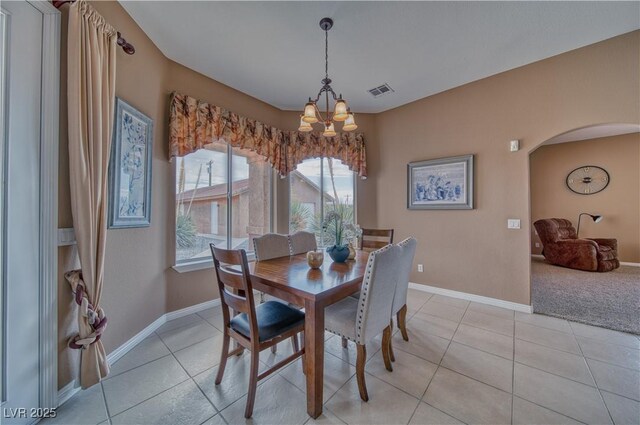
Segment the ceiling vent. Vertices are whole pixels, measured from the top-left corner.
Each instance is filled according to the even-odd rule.
[[[375,98],[380,97],[380,96],[394,92],[394,90],[386,83],[384,84],[379,86],[368,90],[369,93]]]

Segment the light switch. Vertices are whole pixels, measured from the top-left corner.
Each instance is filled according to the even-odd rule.
[[[517,152],[519,149],[519,140],[511,140],[510,143],[510,151],[513,152]]]
[[[508,229],[520,229],[520,219],[508,219]]]
[[[66,246],[75,244],[76,242],[74,228],[58,228],[58,246]]]

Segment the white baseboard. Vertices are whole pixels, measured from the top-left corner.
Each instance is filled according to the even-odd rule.
[[[640,263],[632,262],[620,262],[620,265],[624,266],[639,267],[640,267]],[[531,257],[542,259],[544,259],[544,255],[532,254]]]
[[[416,290],[447,296],[454,298],[462,299],[512,310],[527,313],[532,313],[532,306],[483,296],[462,292],[426,285],[410,282],[409,287]]]
[[[212,308],[220,305],[220,299],[218,298],[198,304],[187,307],[182,309],[169,312],[164,315],[167,321],[169,321],[185,316],[205,310],[209,308]]]
[[[107,360],[110,366],[154,332],[167,321],[166,314],[165,313],[130,339],[107,355]]]
[[[146,327],[137,334],[107,355],[107,360],[110,365],[114,363],[167,322],[220,305],[220,298],[212,300],[170,312],[164,314]],[[82,389],[75,380],[58,390],[58,406],[60,406]]]
[[[74,395],[81,389],[79,386],[76,386],[77,382],[76,380],[70,382],[62,388],[58,390],[58,406],[60,406],[70,399]]]

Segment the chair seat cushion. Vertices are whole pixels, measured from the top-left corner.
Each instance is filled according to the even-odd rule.
[[[325,308],[325,329],[330,332],[346,338],[355,342],[356,340],[356,322],[359,300],[351,297],[346,297],[346,298]]]
[[[266,341],[278,336],[304,323],[305,316],[303,312],[280,302],[272,301],[268,301],[264,303],[256,306],[256,319],[258,327],[259,341]],[[230,321],[230,328],[250,339],[250,327],[247,313],[243,313],[233,317]]]

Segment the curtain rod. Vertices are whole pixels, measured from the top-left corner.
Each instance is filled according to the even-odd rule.
[[[125,53],[132,55],[135,53],[135,48],[132,44],[128,42],[122,36],[120,32],[117,32],[117,42],[118,46],[122,47]],[[67,3],[74,3],[76,0],[52,0],[52,5],[59,9],[63,5]]]

